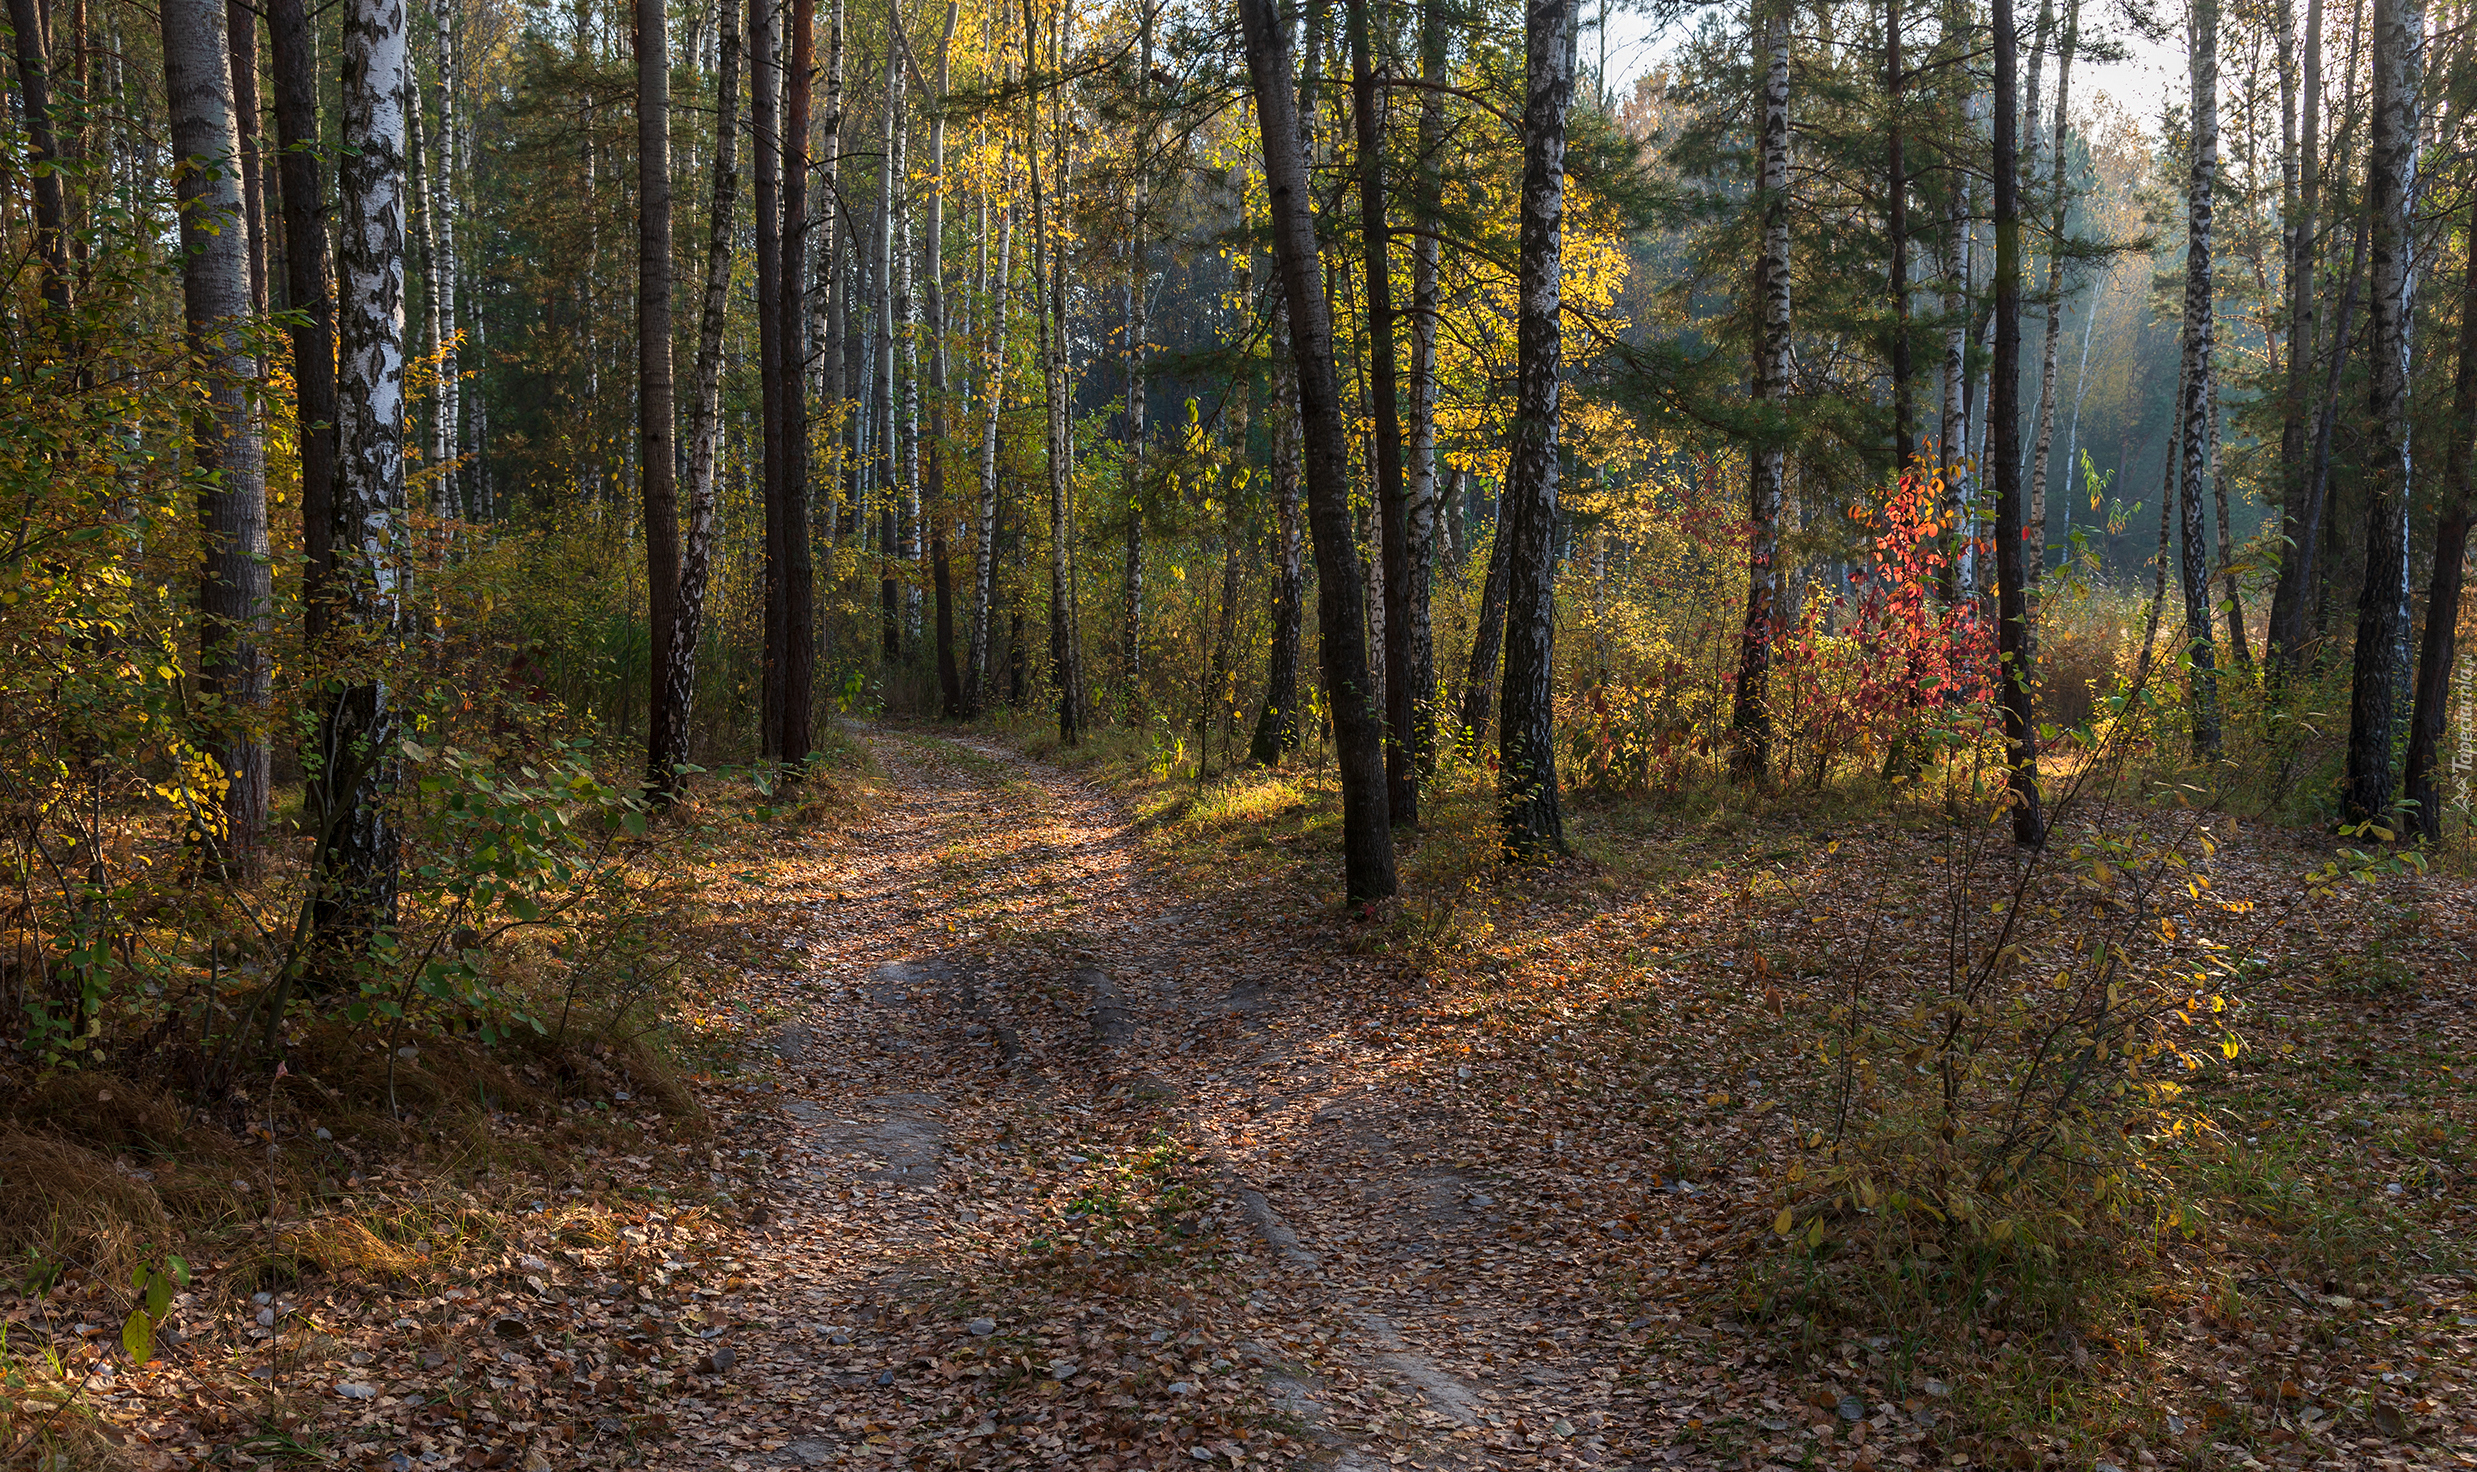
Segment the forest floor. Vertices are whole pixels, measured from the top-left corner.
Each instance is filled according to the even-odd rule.
[[[1370,916],[1342,912],[1313,795],[1276,783],[1207,794],[1121,770],[1079,776],[988,736],[862,727],[875,771],[842,808],[769,810],[711,863],[703,923],[682,937],[703,1124],[565,1150],[531,1177],[460,1199],[492,1222],[454,1274],[306,1273],[195,1333],[190,1355],[91,1393],[128,1465],[831,1467],[1821,1467],[2477,1467],[2476,1089],[2477,913],[2464,882],[2433,877],[2343,893],[2287,933],[2212,1108],[2240,1131],[2211,1167],[2214,1232],[2141,1258],[2073,1330],[2032,1336],[2000,1314],[1945,1328],[1796,1313],[1771,1218],[1801,1099],[1764,948],[1797,939],[1764,875],[1823,864],[1803,912],[1863,905],[1865,873],[1928,864],[1928,841],[1889,822],[1644,826],[1597,814],[1587,857],[1513,876],[1460,874],[1451,836],[1474,818],[1443,803],[1409,868],[1430,898]],[[2221,824],[2219,885],[2275,892],[2313,857],[2285,834]],[[5,1314],[28,1335],[55,1315],[16,1300]]]

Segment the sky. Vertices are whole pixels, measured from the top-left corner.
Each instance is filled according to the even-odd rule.
[[[2102,92],[2140,121],[2144,131],[2155,135],[2162,104],[2172,88],[2180,94],[2189,83],[2181,38],[2156,44],[2125,37],[2126,60],[2101,64],[2076,61],[2073,91],[2084,99]],[[1614,0],[1608,11],[1608,68],[1613,91],[1622,92],[1635,78],[1668,57],[1681,45],[1700,10],[1663,29],[1637,7]],[[1600,0],[1581,0],[1584,26],[1581,48],[1585,70],[1598,65]]]

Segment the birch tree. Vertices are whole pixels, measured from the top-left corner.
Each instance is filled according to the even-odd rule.
[[[2411,471],[2409,380],[2411,213],[2419,129],[2417,90],[2424,17],[2420,0],[2375,0],[2371,33],[2372,124],[2367,183],[2370,277],[2370,433],[2367,447],[2365,569],[2357,616],[2343,810],[2351,823],[2379,823],[2389,814],[2395,783],[2393,753],[2402,684],[2406,678],[2408,518]]]
[[[633,38],[636,68],[638,245],[637,282],[638,458],[646,560],[650,647],[661,656],[652,661],[646,760],[646,786],[656,793],[670,794],[685,756],[689,690],[680,674],[680,548],[675,475],[675,390],[672,351],[672,242],[667,21],[666,0],[635,0]]]
[[[343,16],[337,271],[337,469],[334,511],[338,623],[379,656],[401,639],[404,518],[406,101],[408,94],[409,28],[404,0],[351,0]],[[384,670],[364,668],[352,675],[334,699],[320,733],[313,803],[320,824],[309,929],[318,937],[321,970],[338,982],[375,935],[396,921],[399,834],[384,800],[395,784],[398,717],[394,693]]]
[[[2218,0],[2194,0],[2189,23],[2191,152],[2187,191],[2187,252],[2182,345],[2184,357],[2179,415],[2183,421],[2179,569],[2184,608],[2192,746],[2197,759],[2216,759],[2221,743],[2203,506],[2216,439],[2215,326],[2213,248],[2218,146],[2217,94]]]
[[[1567,124],[1575,83],[1578,37],[1576,0],[1526,0],[1525,91],[1517,319],[1518,403],[1500,536],[1509,537],[1506,628],[1499,747],[1500,820],[1507,856],[1526,858],[1565,851],[1553,725],[1555,536],[1558,500],[1560,377],[1562,365],[1561,302]]]
[[[2267,633],[2266,659],[2276,676],[2292,672],[2305,639],[2309,580],[2319,549],[2323,508],[2314,493],[2319,483],[2309,470],[2312,408],[2312,375],[2317,352],[2319,151],[2323,0],[2307,0],[2301,83],[2296,89],[2295,206],[2289,222],[2285,268],[2289,307],[2288,355],[2281,412],[2281,550]],[[2293,12],[2284,0],[2278,17],[2284,47]]]

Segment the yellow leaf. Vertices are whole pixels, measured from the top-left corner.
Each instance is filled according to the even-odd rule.
[[[1785,1238],[1791,1236],[1794,1228],[1794,1217],[1792,1209],[1784,1207],[1777,1216],[1774,1225],[1775,1233]]]

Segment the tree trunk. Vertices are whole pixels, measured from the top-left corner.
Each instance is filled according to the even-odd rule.
[[[764,610],[759,746],[764,757],[783,762],[798,755],[784,750],[781,739],[789,683],[784,535],[781,523],[784,427],[782,383],[787,355],[781,337],[783,310],[782,116],[779,104],[781,74],[774,29],[777,0],[749,0],[749,28],[757,321],[759,344],[761,463],[760,499],[764,518]]]
[[[2213,233],[2217,171],[2217,49],[2219,16],[2217,0],[2195,0],[2190,23],[2191,122],[2192,150],[2187,194],[2188,246],[2184,302],[2183,463],[2180,503],[2180,580],[2184,603],[2193,747],[2197,759],[2216,759],[2220,750],[2220,721],[2208,582],[2203,500],[2210,482],[2216,407]]]
[[[1490,718],[1493,697],[1497,684],[1505,615],[1507,571],[1511,548],[1500,504],[1491,539],[1491,554],[1483,579],[1481,605],[1473,638],[1464,694],[1458,715],[1459,738],[1475,753],[1484,739]]]
[[[1403,677],[1411,698],[1410,754],[1415,775],[1423,778],[1433,771],[1437,756],[1439,716],[1432,619],[1432,592],[1437,543],[1439,466],[1436,415],[1441,390],[1438,371],[1440,236],[1444,229],[1442,157],[1446,142],[1443,88],[1448,84],[1449,62],[1444,0],[1421,0],[1419,25],[1420,75],[1423,82],[1418,123],[1417,214],[1420,229],[1413,243],[1411,390],[1412,402],[1401,602],[1408,659]]]
[[[878,192],[872,244],[875,254],[873,309],[872,430],[879,510],[880,620],[882,657],[890,663],[900,657],[902,647],[901,592],[895,558],[898,546],[895,443],[894,236],[903,81],[898,52],[890,32],[882,110]]]
[[[1085,726],[1080,641],[1074,618],[1071,388],[1067,360],[1066,272],[1058,237],[1049,229],[1047,200],[1041,170],[1038,122],[1040,89],[1037,84],[1028,91],[1033,123],[1029,150],[1038,288],[1046,300],[1036,319],[1044,365],[1049,494],[1051,521],[1051,604],[1049,618],[1051,670],[1061,742],[1070,746],[1079,743]],[[1063,90],[1055,103],[1052,142],[1056,150],[1055,182],[1063,198],[1067,119]],[[1053,37],[1052,87],[1062,88],[1067,49],[1065,29],[1070,13],[1062,7]],[[1025,0],[1028,38],[1040,34],[1031,13],[1032,0]]]
[[[1954,529],[1950,553],[1938,575],[1938,595],[1947,605],[1959,599],[1967,540],[1969,408],[1967,350],[1974,257],[1967,177],[1954,159],[1947,215],[1949,271],[1942,305],[1946,321],[1943,361],[1942,408],[1939,426],[1938,467],[1944,489],[1942,511]],[[1965,134],[1974,134],[1976,94],[1972,90],[1967,108]]]
[[[789,0],[790,34],[785,38],[780,220],[783,241],[779,263],[781,467],[780,548],[783,561],[782,698],[776,709],[782,732],[777,746],[786,762],[803,764],[815,748],[812,713],[815,649],[814,576],[809,523],[806,365],[801,361],[806,311],[802,293],[814,47],[814,0]]]
[[[212,750],[226,777],[219,832],[206,833],[217,853],[245,868],[254,864],[263,833],[270,781],[269,750],[262,724],[271,686],[265,649],[270,593],[263,437],[245,388],[255,371],[248,335],[251,307],[247,237],[237,174],[229,165],[240,146],[234,122],[224,17],[215,0],[169,0],[161,8],[166,91],[180,211],[184,305],[189,345],[209,374],[205,402],[192,414],[190,430],[203,549],[199,589],[201,628],[200,688],[209,698]]]
[[[267,8],[286,245],[286,307],[295,314],[290,329],[296,411],[305,565],[302,599],[305,641],[310,648],[322,648],[331,631],[336,467],[336,349],[334,304],[329,278],[327,211],[318,172],[318,83],[314,39],[302,0],[270,0]]]
[[[850,414],[843,341],[849,279],[843,271],[842,252],[849,240],[844,226],[840,188],[840,158],[846,98],[846,0],[834,0],[829,26],[827,94],[818,171],[822,234],[813,253],[816,279],[810,310],[816,351],[820,409],[827,423],[824,532],[830,542],[848,534],[853,526],[853,503],[849,500],[851,455],[847,453]]]
[[[461,517],[466,511],[459,489],[459,397],[461,391],[455,229],[456,52],[450,4],[435,5],[438,78],[438,131],[428,164],[429,215],[433,223],[433,253],[427,262],[437,313],[437,383],[433,406],[430,463],[438,477],[434,500],[442,517]],[[665,174],[666,247],[667,252],[668,165],[667,146],[661,165]],[[671,447],[673,430],[666,421],[664,444]],[[667,320],[668,254],[664,258]]]
[[[269,299],[267,239],[263,200],[263,167],[258,80],[258,8],[241,0],[226,0],[226,28],[242,215],[246,225],[246,254],[248,299],[253,314],[265,314]]]
[[[2046,560],[2049,531],[2048,491],[2052,448],[2057,414],[2056,397],[2065,306],[2064,261],[2070,201],[2067,152],[2071,74],[2077,48],[2080,0],[2067,0],[2060,42],[2052,127],[2050,234],[2043,343],[2027,529],[2031,539],[2026,574],[2027,633],[2034,674],[2039,628],[2039,595]],[[2072,468],[2068,459],[2063,475],[2069,487]]]
[[[1516,860],[1566,851],[1556,773],[1553,717],[1555,544],[1558,513],[1562,250],[1567,122],[1575,81],[1578,34],[1576,0],[1527,0],[1525,33],[1526,86],[1522,128],[1524,160],[1519,233],[1517,333],[1518,401],[1501,535],[1510,535],[1502,709],[1499,724],[1500,817],[1505,855]]]
[[[1408,589],[1406,508],[1394,340],[1396,316],[1391,294],[1389,229],[1385,211],[1382,95],[1374,64],[1370,0],[1346,0],[1346,21],[1352,68],[1352,100],[1368,335],[1367,368],[1373,426],[1374,492],[1380,523],[1383,634],[1381,687],[1385,710],[1384,753],[1390,818],[1395,825],[1417,824],[1418,774],[1412,740],[1417,692],[1410,673],[1410,622],[1405,605]]]
[[[2470,250],[2460,312],[2461,342],[2452,413],[2448,421],[2443,497],[2435,538],[2434,565],[2416,675],[2414,703],[2406,761],[2405,793],[2414,807],[2411,819],[2429,845],[2441,842],[2442,793],[2436,778],[2437,759],[2450,695],[2458,625],[2462,610],[2466,558],[2473,516],[2477,514],[2477,485],[2472,484],[2472,440],[2477,438],[2477,250]],[[2469,240],[2477,243],[2477,205],[2472,205]]]
[[[2311,371],[2316,357],[2318,247],[2316,234],[2320,184],[2319,139],[2323,0],[2308,0],[2298,126],[2295,147],[2295,209],[2288,226],[2287,282],[2290,305],[2289,349],[2281,419],[2282,556],[2272,600],[2266,657],[2277,677],[2292,672],[2305,642],[2311,575],[2318,551],[2323,508],[2313,496],[2316,483],[2309,467],[2312,405]],[[2284,0],[2280,19],[2283,42],[2291,19]]]
[[[980,471],[976,545],[978,553],[965,685],[970,714],[977,714],[985,701],[988,677],[992,610],[995,603],[999,504],[999,435],[1004,402],[1007,313],[1010,302],[1014,210],[1010,204],[1003,213],[989,313],[990,321],[984,372],[984,400],[980,444]]]
[[[1319,574],[1320,644],[1332,714],[1343,801],[1346,899],[1357,903],[1379,900],[1396,892],[1396,877],[1383,763],[1381,717],[1368,700],[1368,653],[1359,603],[1361,579],[1350,525],[1348,454],[1330,319],[1325,298],[1287,34],[1273,0],[1239,0],[1265,163],[1275,250],[1283,284],[1305,451],[1305,488]]]
[[[671,259],[672,235],[668,121],[669,65],[665,0],[634,0],[634,45],[636,72],[639,254],[637,278],[638,464],[644,523],[650,649],[660,652],[650,680],[646,781],[651,792],[668,797],[676,788],[678,766],[685,761],[686,693],[673,673],[673,653],[679,646],[680,543],[675,475],[675,390],[672,353]]]
[[[665,654],[666,675],[672,685],[666,703],[674,724],[668,747],[677,759],[686,760],[704,601],[710,576],[715,518],[723,338],[732,273],[737,174],[738,79],[742,56],[737,4],[724,0],[718,8],[720,32],[716,78],[716,134],[703,301],[701,306],[690,427],[687,540],[681,566],[672,638]]]
[[[1276,517],[1276,577],[1271,611],[1272,642],[1268,657],[1263,703],[1251,744],[1251,760],[1271,767],[1301,743],[1298,680],[1302,661],[1304,574],[1302,558],[1301,455],[1295,368],[1276,365],[1273,370],[1274,391],[1270,414],[1272,496]],[[1273,306],[1272,346],[1277,356],[1288,355],[1286,315],[1277,296]]]
[[[2423,20],[2421,0],[2375,0],[2372,30],[2372,135],[2367,184],[2371,274],[2371,376],[2365,574],[2358,610],[2343,813],[2349,823],[2384,822],[2394,795],[2393,747],[2406,668],[2408,517],[2411,474],[2409,381],[2410,283],[2413,246],[2410,215],[2418,141],[2417,87]]]
[[[1127,723],[1140,729],[1144,716],[1139,686],[1142,666],[1144,481],[1147,402],[1148,275],[1144,226],[1149,206],[1148,169],[1154,150],[1151,105],[1147,94],[1154,65],[1154,0],[1139,0],[1139,43],[1135,78],[1138,139],[1130,178],[1126,278],[1124,284],[1124,400],[1125,508],[1121,650],[1122,693]]]
[[[2032,848],[2044,845],[2045,826],[2037,780],[2027,619],[2019,433],[2021,234],[2016,136],[2019,114],[2014,93],[2017,59],[2011,0],[1994,0],[1993,210],[1996,244],[1993,369],[1989,395],[1990,453],[1995,475],[1995,539],[2000,697],[2016,843]]]
[[[2162,621],[2168,583],[2168,567],[2172,559],[2174,522],[2183,426],[2180,409],[2184,401],[2185,374],[2190,370],[2180,346],[2176,414],[2171,416],[2168,443],[2164,451],[2154,589],[2149,603],[2137,665],[2136,687],[2146,687],[2151,668],[2155,643]]]
[[[35,252],[42,262],[41,294],[53,318],[65,318],[70,304],[70,251],[65,188],[58,164],[62,161],[51,110],[49,65],[41,0],[7,0],[20,85],[19,112],[29,147],[29,163],[54,165],[33,173],[30,182],[37,239]],[[54,330],[66,324],[55,321]]]
[[[1912,392],[1912,352],[1908,266],[1907,180],[1904,135],[1903,92],[1906,79],[1902,54],[1903,0],[1885,0],[1886,158],[1886,221],[1889,247],[1888,290],[1893,316],[1888,356],[1890,370],[1896,476],[1909,473],[1915,452]]]
[[[1753,398],[1767,409],[1763,440],[1749,451],[1749,584],[1732,718],[1732,777],[1741,782],[1760,781],[1767,773],[1773,732],[1768,693],[1773,642],[1781,614],[1775,605],[1779,588],[1778,541],[1785,472],[1785,426],[1778,422],[1787,397],[1791,324],[1788,206],[1789,110],[1789,14],[1783,0],[1767,0],[1761,17],[1765,58],[1759,190],[1762,243],[1756,271],[1756,296],[1762,316],[1755,351]]]
[[[920,433],[919,304],[915,292],[912,228],[909,89],[899,92],[891,161],[894,184],[890,220],[893,234],[889,269],[893,294],[894,369],[900,386],[894,396],[899,411],[893,443],[901,492],[897,554],[905,566],[901,580],[902,635],[907,647],[918,648],[921,636],[920,566],[924,539]],[[898,12],[892,12],[892,43],[903,72],[917,71]]]
[[[409,82],[407,8],[395,0],[353,0],[344,14],[339,172],[336,539],[339,624],[379,651],[401,638],[405,492],[403,475],[405,258],[405,102]],[[321,980],[333,987],[351,982],[359,956],[396,919],[399,836],[385,800],[395,786],[398,719],[391,686],[367,669],[355,672],[330,707],[322,730],[314,802],[321,835],[310,904]]]
[[[927,275],[928,328],[931,344],[927,495],[936,603],[936,659],[946,717],[960,719],[966,711],[955,655],[953,598],[946,532],[949,519],[943,458],[948,434],[948,330],[943,261],[944,226],[946,97],[951,84],[950,55],[959,19],[959,0],[949,0],[937,61],[936,92],[930,127],[930,171],[933,182],[928,199],[924,264]]]

